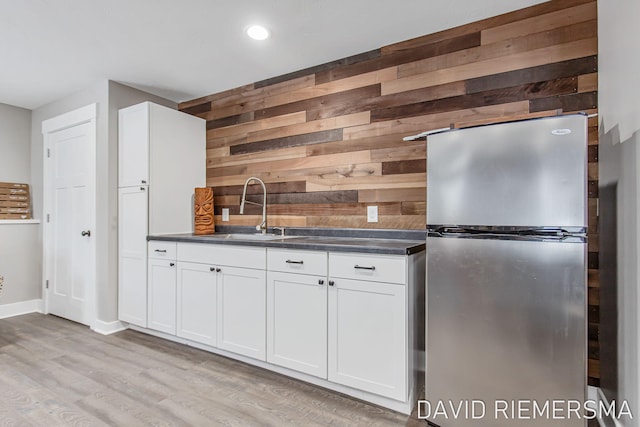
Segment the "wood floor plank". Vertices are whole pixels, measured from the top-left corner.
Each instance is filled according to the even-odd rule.
[[[65,394],[43,387],[39,387],[28,389],[21,384],[15,384],[8,389],[3,381],[0,385],[0,414],[9,413],[21,421],[13,425],[24,426],[32,425],[37,426],[102,426],[107,425],[81,409]],[[3,424],[8,420],[3,419]],[[3,369],[3,373],[8,371]]]
[[[52,316],[29,314],[0,321],[0,408],[0,426],[230,426],[350,426],[357,425],[380,426],[420,426],[424,424],[415,415],[406,416],[266,370],[191,347],[130,330],[106,336],[92,332],[87,327]],[[383,216],[382,224],[387,226],[396,218],[406,222],[412,217]],[[293,218],[274,215],[271,219],[273,224]],[[247,219],[254,223],[258,217],[248,215]]]

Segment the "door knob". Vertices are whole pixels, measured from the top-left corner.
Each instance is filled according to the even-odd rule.
[[[85,230],[81,232],[81,235],[84,236],[90,236],[91,234],[90,230]]]

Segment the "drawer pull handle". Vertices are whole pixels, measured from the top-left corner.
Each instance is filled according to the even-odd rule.
[[[155,249],[155,252],[161,253],[165,253],[168,251],[166,250]]]
[[[216,270],[215,267],[210,267],[210,272],[214,272]]]
[[[170,267],[174,267],[175,265],[175,263],[170,263],[169,265]]]
[[[290,259],[286,260],[286,263],[290,264],[294,264],[303,265],[304,261],[302,260],[299,261],[289,260]]]
[[[328,282],[329,286],[334,286],[335,284],[335,282],[331,280]]]
[[[366,270],[375,271],[375,266],[368,267],[364,266],[355,265],[354,268],[357,269]]]
[[[221,273],[221,268],[216,268],[215,271],[219,273],[220,271]]]
[[[324,285],[324,280],[320,279],[318,281],[319,286],[320,285]]]

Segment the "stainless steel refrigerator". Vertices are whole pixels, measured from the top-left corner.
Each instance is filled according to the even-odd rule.
[[[576,114],[489,125],[435,133],[427,137],[427,279],[426,400],[431,405],[421,410],[433,424],[441,426],[585,426],[585,419],[568,411],[585,401],[586,383],[587,170],[587,116]],[[557,405],[568,418],[560,419],[548,410],[545,418],[544,404]],[[483,404],[485,415],[480,417]]]

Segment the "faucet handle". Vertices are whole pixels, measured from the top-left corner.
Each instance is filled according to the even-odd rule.
[[[281,232],[281,236],[285,236],[285,227],[273,227],[274,230],[279,230]]]

